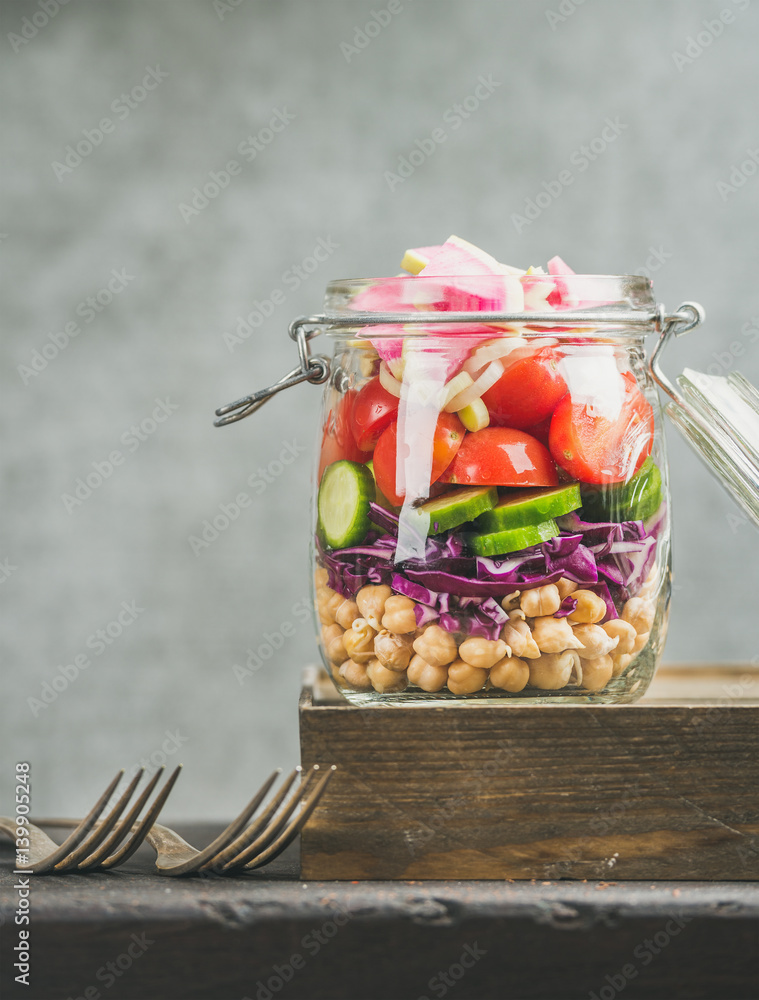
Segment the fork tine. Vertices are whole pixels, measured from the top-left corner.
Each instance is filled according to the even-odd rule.
[[[90,812],[62,844],[42,863],[33,870],[33,874],[44,874],[52,871],[59,862],[81,843],[95,824],[97,820],[124,774],[124,770],[122,768],[117,774]]]
[[[311,797],[318,787],[320,796],[322,788],[331,775],[331,771],[318,780],[317,785],[313,788],[313,780],[318,770],[318,764],[309,773],[307,778],[291,797],[282,809],[274,822],[268,825],[255,840],[230,860],[220,866],[221,871],[226,873],[244,866],[252,858],[257,857],[260,851],[268,846],[287,823],[294,811],[303,800],[311,802]]]
[[[140,846],[154,824],[164,805],[181,771],[183,765],[179,764],[170,776],[159,794],[154,801],[150,809],[130,838],[118,851],[103,861],[99,866],[101,870],[108,870],[126,861]],[[156,778],[164,771],[162,767],[157,773]]]
[[[243,854],[250,856],[267,844],[282,828],[302,800],[311,789],[316,773],[319,769],[317,764],[306,775],[304,779],[282,808],[274,815],[275,810],[269,809],[266,814],[258,819],[267,821],[263,823],[257,821],[255,829],[251,828],[249,835],[239,838],[238,849],[233,856],[224,859],[224,863],[217,866],[223,873],[226,869],[226,863],[237,867]],[[214,858],[214,864],[219,860]]]
[[[206,869],[222,870],[226,862],[238,856],[240,852],[250,844],[262,830],[266,829],[272,817],[276,814],[298,774],[303,769],[297,766],[288,776],[284,783],[263,812],[234,840],[223,849],[212,856],[205,866]],[[300,786],[299,792],[301,796],[312,781],[312,772],[309,772]],[[292,811],[292,804],[287,813]]]
[[[113,832],[98,849],[84,858],[77,867],[77,871],[84,872],[90,870],[98,866],[102,859],[107,858],[111,850],[120,843],[132,827],[136,819],[164,771],[164,767],[160,767],[151,779],[130,810]],[[141,769],[141,774],[145,769]]]
[[[329,781],[337,768],[333,765],[319,780],[305,801],[299,814],[290,822],[282,833],[264,850],[258,855],[244,864],[244,871],[250,871],[262,866],[277,857],[288,847],[305,825],[318,804]]]
[[[281,772],[278,767],[242,811],[214,841],[190,860],[173,868],[162,869],[160,874],[170,876],[178,876],[192,873],[196,871],[219,851],[224,849],[240,832],[264,799]]]
[[[55,866],[56,872],[60,873],[78,867],[77,863],[95,849],[102,843],[118,820],[128,803],[144,772],[144,768],[140,768],[137,773],[132,779],[116,804],[107,815],[84,841]]]

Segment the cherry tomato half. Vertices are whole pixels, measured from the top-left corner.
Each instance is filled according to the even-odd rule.
[[[538,423],[529,427],[525,428],[526,432],[537,439],[548,448],[549,446],[549,434],[552,417],[552,414],[550,414]]]
[[[554,462],[547,448],[536,439],[523,431],[511,428],[488,427],[479,431],[467,434],[451,464],[442,476],[440,481],[468,485],[539,486],[558,486],[558,478]]]
[[[652,407],[640,391],[631,372],[621,374],[623,398],[619,413],[612,419],[590,411],[587,404],[573,403],[570,393],[561,400],[553,414],[549,435],[549,446],[555,461],[575,479],[588,483],[609,483],[629,480],[638,470],[651,452],[654,430],[654,416]]]
[[[373,450],[381,434],[397,416],[399,399],[386,390],[381,384],[379,378],[375,376],[358,391],[352,413],[354,438],[359,449],[365,452]]]
[[[567,387],[564,379],[559,372],[558,363],[559,359],[556,351],[550,348],[542,348],[508,365],[501,377],[482,397],[490,413],[492,425],[510,427],[526,430],[550,416],[560,400],[567,393]]]
[[[329,413],[325,422],[321,448],[318,478],[319,482],[327,466],[338,460],[347,460],[361,462],[367,461],[367,454],[358,448],[352,432],[352,418],[356,395],[356,390],[349,391],[340,399]]]
[[[396,506],[402,504],[405,491],[400,492],[396,489],[397,439],[397,420],[392,422],[381,435],[375,448],[373,459],[375,479],[379,490]],[[467,434],[457,415],[443,412],[438,418],[432,444],[431,484],[439,480],[454,458]]]

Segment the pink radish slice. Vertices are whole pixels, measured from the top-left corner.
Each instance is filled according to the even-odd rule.
[[[414,345],[420,347],[423,352],[432,352],[444,359],[443,373],[446,381],[459,371],[474,349],[485,340],[492,338],[492,329],[482,324],[445,324],[442,328],[435,324],[407,326],[408,333],[416,332],[424,335],[424,340],[414,339]]]
[[[481,301],[468,294],[453,303],[443,287],[416,282],[411,274],[397,279],[379,279],[377,283],[360,291],[351,302],[352,309],[358,312],[381,313],[406,313],[436,311],[449,311],[454,308],[469,312],[479,309]],[[368,337],[382,359],[391,362],[400,360],[404,341],[386,335],[403,332],[403,327],[396,324],[383,324],[365,328],[360,335]]]
[[[548,297],[548,303],[556,308],[576,308],[580,302],[572,288],[571,283],[558,280],[554,280],[554,289]],[[558,255],[551,258],[547,264],[548,273],[556,278],[563,276],[570,276],[576,274]]]
[[[547,263],[548,273],[554,277],[555,290],[548,298],[548,302],[558,308],[575,308],[580,309],[602,304],[606,304],[609,300],[599,300],[598,287],[594,280],[583,275],[578,275],[559,256],[555,256]],[[567,277],[568,281],[562,281],[561,277]]]
[[[452,235],[432,256],[429,262],[420,274],[424,276],[453,275],[459,276],[468,275],[503,274],[503,266],[486,252],[462,239]]]
[[[471,244],[455,236],[451,236],[431,258],[426,267],[419,273],[419,277],[451,276],[451,282],[445,286],[446,298],[450,303],[449,309],[462,309],[462,300],[469,298],[480,299],[479,310],[496,311],[521,311],[524,307],[524,296],[519,276],[513,273],[513,269],[502,265],[490,255]],[[500,280],[492,283],[495,287],[490,291],[486,283],[476,279],[484,275],[498,276]],[[470,275],[472,280],[466,281]]]
[[[550,311],[554,305],[549,301],[552,294],[555,294],[555,286],[554,279],[546,275],[524,275],[520,279],[524,291],[525,311]]]
[[[428,258],[428,260],[440,249],[441,245],[432,246],[417,248],[413,250],[414,253],[421,257],[423,256]]]
[[[368,338],[394,377],[401,379],[405,360],[405,344],[414,344],[418,352],[431,353],[442,359],[442,371],[446,380],[461,369],[462,365],[478,345],[492,336],[492,329],[483,325],[457,324],[446,324],[443,330],[435,324],[406,324],[383,324],[363,329],[358,336]]]
[[[576,272],[566,264],[560,256],[556,255],[548,261],[547,265],[548,273],[551,275],[574,275]]]
[[[359,292],[352,300],[351,306],[354,311],[373,313],[401,313],[415,311],[413,291],[410,286],[410,274],[402,278],[382,281]],[[403,326],[396,324],[384,324],[364,328],[360,335],[368,337],[382,360],[389,362],[399,362],[401,357],[403,341],[396,336],[403,333]],[[396,334],[390,338],[388,334]]]
[[[407,249],[401,263],[402,268],[405,266],[403,262],[410,258],[423,263],[423,267],[427,265],[432,257],[440,250],[440,245],[423,247]],[[415,275],[419,273],[420,267],[414,270],[410,267],[405,268]]]
[[[402,361],[403,340],[398,336],[403,334],[404,328],[401,324],[382,324],[369,327],[364,327],[359,336],[368,338],[383,361],[394,366]]]
[[[558,309],[582,309],[609,304],[611,300],[600,295],[600,281],[592,276],[578,275],[558,256],[554,256],[547,264],[548,271],[554,281],[554,291],[547,297],[548,304]],[[568,278],[564,282],[561,278]]]

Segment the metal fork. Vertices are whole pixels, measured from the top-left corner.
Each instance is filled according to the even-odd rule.
[[[22,852],[28,855],[28,863],[15,865],[20,870],[28,870],[35,875],[112,869],[127,860],[140,846],[154,824],[180,773],[181,765],[174,770],[142,819],[136,823],[137,818],[145,805],[164,771],[162,766],[151,779],[123,820],[119,821],[144,773],[144,768],[139,769],[117,802],[103,820],[98,820],[124,774],[124,769],[120,770],[86,817],[81,822],[71,821],[61,825],[76,825],[73,831],[59,846],[34,824],[28,823],[29,848]],[[17,825],[13,819],[0,817],[0,830],[15,840],[17,836]]]
[[[337,767],[333,765],[319,777],[320,765],[315,765],[289,797],[288,792],[302,771],[300,765],[292,771],[263,811],[248,825],[248,821],[263,802],[281,773],[281,769],[276,769],[232,823],[202,851],[197,850],[170,828],[155,823],[153,818],[146,830],[141,822],[139,841],[126,855],[107,859],[109,868],[127,859],[144,839],[156,852],[156,866],[159,873],[168,876],[179,876],[197,873],[204,875],[227,875],[241,870],[248,871],[262,866],[281,854],[293,841],[315,809],[328,783]],[[60,853],[70,843],[74,834],[59,848],[46,834],[29,823],[29,838],[37,847],[34,856],[44,857],[53,848]],[[47,827],[67,827],[75,825],[78,821],[58,818],[37,821]],[[15,823],[0,817],[0,829],[15,837]],[[98,806],[77,828],[75,835],[97,810]],[[104,795],[105,801],[115,786],[113,782]],[[91,868],[89,857],[84,863]],[[174,783],[176,773],[168,780]]]
[[[315,809],[337,766],[333,765],[319,777],[319,766],[315,765],[285,803],[287,793],[302,770],[299,766],[292,771],[267,806],[253,822],[246,826],[282,772],[278,768],[233,822],[201,852],[197,850],[169,828],[156,824],[148,835],[147,841],[156,851],[156,866],[160,875],[179,876],[197,873],[204,875],[225,875],[242,870],[249,871],[262,866],[281,854],[295,838]]]

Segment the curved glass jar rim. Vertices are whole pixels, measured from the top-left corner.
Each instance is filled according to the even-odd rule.
[[[424,313],[458,313],[455,323],[476,322],[478,315],[485,313],[519,314],[520,318],[509,322],[529,326],[529,314],[541,315],[541,322],[562,325],[562,314],[582,313],[591,317],[595,314],[607,316],[602,325],[607,332],[610,327],[640,336],[640,327],[650,322],[652,329],[657,315],[657,308],[650,279],[636,275],[507,275],[407,276],[338,279],[328,283],[325,295],[325,317],[343,320],[355,314],[359,326],[359,316],[406,314],[424,324]],[[398,336],[398,330],[391,327],[385,330],[375,328],[371,337]],[[592,318],[571,325],[592,329],[594,325]],[[635,329],[625,327],[625,317],[635,316]],[[413,322],[403,333],[413,335]],[[441,324],[438,332],[445,334],[447,325]],[[341,331],[326,331],[338,335]]]

